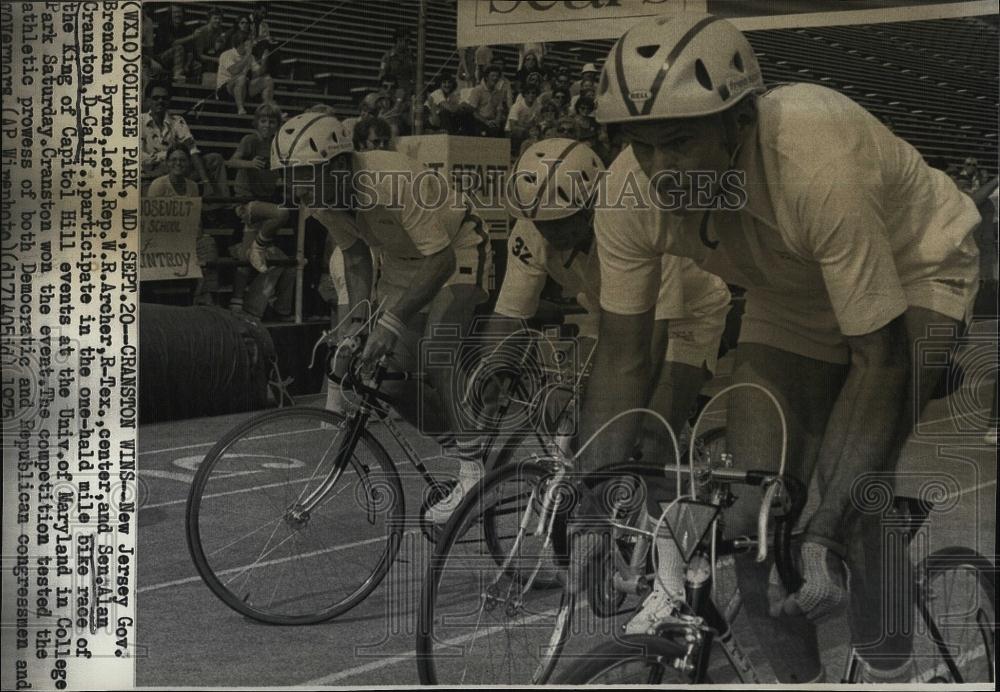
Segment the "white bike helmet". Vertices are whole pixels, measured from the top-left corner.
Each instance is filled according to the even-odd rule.
[[[699,13],[679,13],[640,23],[629,30],[618,40],[605,61],[597,92],[596,119],[601,123],[637,122],[657,119],[698,117],[724,111],[749,94],[764,89],[761,72],[752,48],[746,38],[733,24],[717,16]]]
[[[564,138],[552,138],[535,143],[521,156],[513,173],[514,189],[509,201],[510,212],[515,218],[542,221],[564,218],[572,215],[584,208],[596,189],[596,183],[605,168],[597,154],[589,147],[581,142]]]
[[[276,169],[321,164],[339,155],[354,153],[353,138],[338,118],[329,114],[313,112],[307,112],[290,119],[280,126],[273,140],[271,150],[271,170]]]

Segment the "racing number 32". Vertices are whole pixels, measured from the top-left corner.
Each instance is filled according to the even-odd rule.
[[[512,254],[526,264],[528,264],[532,254],[526,244],[520,236],[513,237],[513,244],[511,247]]]

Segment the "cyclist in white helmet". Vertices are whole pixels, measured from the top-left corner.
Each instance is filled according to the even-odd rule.
[[[597,210],[596,227],[602,273],[600,337],[581,427],[584,437],[617,411],[638,405],[650,367],[647,347],[664,252],[684,256],[747,291],[734,379],[763,385],[777,397],[790,425],[786,470],[808,486],[815,475],[820,493],[818,508],[807,521],[800,553],[805,584],[795,595],[784,594],[766,568],[739,557],[736,568],[748,611],[782,682],[823,680],[813,621],[847,602],[845,560],[851,574],[850,618],[853,643],[866,661],[866,676],[873,681],[900,679],[912,645],[904,622],[883,622],[885,613],[909,611],[888,602],[908,585],[908,561],[898,535],[885,536],[883,515],[857,505],[897,465],[900,449],[941,375],[910,359],[919,338],[948,350],[960,334],[977,290],[977,249],[971,233],[979,218],[973,204],[944,173],[928,167],[918,152],[850,99],[826,87],[792,83],[765,91],[755,54],[746,39],[731,23],[711,15],[682,13],[638,24],[618,40],[605,62],[598,89],[597,120],[620,128],[629,145],[610,167],[609,199],[631,184],[646,191],[642,199]],[[776,469],[782,432],[761,395],[731,397],[726,441],[739,466]],[[590,469],[627,456],[634,432],[620,429],[599,438],[583,460]],[[735,531],[750,530],[761,498],[744,493],[730,514]],[[890,561],[905,581],[883,584]]]
[[[523,330],[523,321],[535,317],[547,278],[551,277],[566,292],[574,293],[583,307],[597,317],[601,278],[593,231],[593,206],[605,168],[599,157],[585,143],[563,138],[553,138],[534,144],[522,155],[512,174],[513,185],[509,208],[516,221],[509,238],[506,271],[494,311],[483,332],[497,336],[495,359],[510,359],[501,337]],[[679,436],[694,406],[698,393],[714,371],[731,293],[720,278],[700,269],[689,259],[664,256],[663,275],[668,281],[659,287],[654,330],[649,347],[658,372],[651,379],[651,406],[665,417]],[[482,467],[464,475],[447,502],[440,503],[428,512],[429,520],[445,522],[464,494],[482,476]],[[663,435],[643,434],[643,457],[655,460],[672,458],[672,447]],[[493,367],[485,361],[482,370],[502,370],[502,364]],[[485,397],[479,402],[485,407],[494,402]],[[650,421],[649,429],[655,432],[660,424]],[[515,341],[512,350],[519,350],[524,341]],[[482,417],[489,420],[491,412],[483,410]]]
[[[593,230],[594,208],[605,167],[595,152],[582,142],[555,137],[533,145],[520,158],[513,175],[514,188],[509,210],[516,221],[508,241],[507,269],[495,309],[496,315],[527,320],[535,315],[546,277],[552,277],[564,290],[575,292],[582,306],[598,317],[601,277]],[[723,280],[699,268],[690,260],[664,254],[661,276],[665,279],[658,287],[651,352],[655,373],[651,379],[654,403],[679,436],[694,406],[697,395],[714,371],[731,296]]]
[[[300,209],[322,223],[341,251],[354,330],[368,319],[356,306],[373,295],[382,310],[366,341],[363,357],[372,360],[388,355],[390,369],[412,372],[421,371],[418,343],[422,337],[437,338],[436,325],[447,325],[457,331],[448,335],[451,342],[465,334],[476,306],[487,298],[484,283],[491,251],[481,220],[473,214],[470,202],[450,188],[445,178],[400,152],[387,151],[354,152],[351,135],[336,117],[322,113],[305,113],[282,124],[272,144],[272,169],[285,169],[286,189]],[[437,398],[422,401],[416,396],[395,396],[397,409],[408,419],[435,431],[451,430],[456,423],[451,402],[451,371],[439,367],[428,376]],[[373,287],[372,251],[379,255],[379,278]],[[255,251],[259,254],[272,239],[259,233]],[[390,382],[383,387],[392,394]]]

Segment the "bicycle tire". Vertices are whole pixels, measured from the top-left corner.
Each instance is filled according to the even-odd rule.
[[[935,551],[922,562],[918,570],[917,606],[926,626],[928,637],[936,656],[913,658],[919,667],[915,681],[927,683],[979,683],[995,681],[996,594],[995,567],[988,559],[970,548],[955,546]],[[955,583],[950,585],[942,583],[948,577],[955,577]],[[925,667],[921,664],[928,659],[931,665]]]
[[[404,524],[404,500],[398,471],[383,447],[365,430],[361,429],[342,474],[309,513],[300,513],[302,501],[334,467],[332,449],[342,450],[348,436],[345,417],[323,409],[299,407],[272,411],[247,421],[230,431],[211,449],[195,475],[186,506],[186,533],[189,551],[200,576],[213,593],[236,612],[260,622],[282,625],[303,625],[319,623],[341,615],[362,602],[383,580],[400,547]],[[332,537],[350,532],[352,540],[331,546]],[[315,463],[302,460],[314,449],[322,452]],[[354,519],[361,508],[370,530],[362,522]],[[263,513],[278,515],[256,526]],[[356,579],[349,579],[353,565],[358,566]]]
[[[653,635],[623,635],[599,645],[586,654],[578,665],[568,667],[567,671],[555,683],[566,686],[593,685],[607,685],[615,687],[632,684],[652,685],[667,684],[690,684],[701,681],[692,680],[691,675],[677,669],[674,664],[676,660],[684,658],[686,647],[679,642]]]
[[[468,494],[448,522],[428,565],[421,594],[416,645],[418,671],[421,684],[544,684],[551,674],[568,635],[576,599],[564,589],[544,588],[524,589],[525,576],[539,559],[546,570],[564,570],[553,554],[536,552],[529,548],[511,557],[511,564],[504,570],[481,535],[484,513],[508,496],[522,496],[521,483],[537,488],[549,473],[539,463],[525,461],[507,464],[492,471]],[[519,545],[538,544],[525,532]],[[498,594],[505,599],[502,604],[486,593]],[[523,514],[510,514],[519,525]],[[511,639],[519,641],[511,656]],[[485,637],[492,638],[485,646],[478,643]],[[524,508],[534,510],[537,506],[526,503]],[[499,662],[489,655],[500,652]],[[501,644],[494,646],[494,634]],[[523,566],[514,562],[525,559]]]

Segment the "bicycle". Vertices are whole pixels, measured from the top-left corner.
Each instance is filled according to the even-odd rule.
[[[392,399],[379,390],[383,382],[416,378],[414,373],[388,372],[384,359],[367,368],[360,359],[361,342],[352,342],[347,372],[342,378],[333,373],[337,352],[332,352],[328,364],[331,378],[356,397],[354,409],[346,416],[320,408],[298,407],[271,411],[246,421],[226,434],[207,454],[192,483],[186,507],[186,534],[189,551],[198,573],[212,592],[237,613],[262,622],[283,625],[308,625],[330,620],[358,605],[382,582],[398,553],[406,525],[403,485],[395,461],[367,427],[377,419],[425,484],[420,527],[429,539],[435,534],[423,521],[423,511],[447,494],[454,483],[435,480],[391,414]],[[552,391],[544,382],[546,367],[536,367],[545,385],[534,394],[521,376],[536,353],[524,350],[517,367],[502,378],[497,415],[500,420],[515,411],[514,405],[527,405],[529,422],[537,419],[539,394]],[[549,443],[545,432],[520,427],[499,446],[499,431],[490,436],[486,449],[489,468],[506,465],[532,434],[542,445]],[[346,535],[351,539],[331,547],[331,537]]]
[[[425,576],[418,619],[416,648],[418,672],[422,684],[544,684],[549,678],[568,639],[575,614],[582,604],[566,589],[569,546],[566,536],[566,518],[573,502],[567,480],[573,469],[573,459],[563,447],[551,446],[542,452],[492,470],[466,497],[450,519],[437,543]],[[655,573],[655,562],[649,552],[628,539],[618,546],[637,563],[626,587],[620,591],[595,593],[591,599],[598,617],[606,618],[622,610],[627,596],[647,593],[638,576]],[[700,435],[692,433],[686,458],[724,453],[725,428],[714,428]],[[660,470],[633,459],[617,471],[642,476],[649,484],[663,479]],[[678,469],[688,463],[680,458]]]
[[[701,471],[701,486],[712,493],[713,521],[687,561],[684,599],[675,603],[672,612],[654,625],[651,633],[620,636],[589,651],[579,667],[560,677],[559,684],[694,684],[710,682],[709,669],[713,644],[719,645],[737,679],[730,682],[759,684],[763,682],[749,657],[734,640],[731,624],[743,604],[738,592],[722,610],[713,602],[713,558],[759,548],[764,545],[756,538],[721,539],[717,515],[732,503],[729,487],[734,484],[784,487],[789,492],[777,521],[773,543],[777,572],[790,594],[802,583],[789,552],[795,520],[804,504],[805,489],[794,479],[764,472],[709,468]],[[937,550],[921,561],[916,572],[915,603],[931,648],[914,659],[914,668],[930,663],[915,682],[934,683],[994,682],[995,650],[995,566],[972,548],[950,547]],[[906,513],[910,535],[916,533],[934,507],[918,499],[900,496],[893,501],[897,511]],[[861,682],[862,663],[858,653],[851,648],[840,682],[847,684]],[[639,531],[639,540],[648,540],[648,534],[634,527],[620,526],[626,532]],[[939,584],[950,576],[963,581],[956,587]],[[766,496],[761,516],[771,508]]]
[[[424,581],[416,644],[418,671],[422,684],[544,684],[548,682],[570,638],[571,626],[587,608],[601,621],[621,612],[626,599],[648,595],[657,572],[653,550],[660,525],[650,526],[644,512],[633,513],[629,521],[612,517],[615,531],[611,554],[595,566],[598,576],[589,580],[584,600],[567,590],[568,544],[565,521],[574,500],[565,480],[572,471],[570,460],[555,454],[496,469],[462,502],[437,545]],[[613,627],[596,635],[614,635],[614,641],[580,649],[580,664],[559,680],[559,684],[705,683],[713,643],[720,645],[740,682],[761,683],[752,663],[733,638],[731,624],[742,604],[738,590],[722,609],[712,601],[717,559],[756,549],[760,561],[773,549],[778,574],[790,594],[802,583],[791,559],[792,530],[804,504],[805,489],[793,478],[784,475],[784,450],[778,473],[734,470],[731,456],[700,444],[696,434],[690,445],[688,466],[677,465],[676,489],[682,488],[681,470],[691,473],[691,497],[678,497],[659,518],[671,526],[670,534],[684,537],[678,548],[687,565],[685,597],[650,635],[619,636]],[[992,680],[995,621],[995,587],[992,564],[973,550],[947,547],[923,560],[918,569],[917,607],[933,646],[933,658],[940,663],[926,679]],[[775,537],[761,541],[752,537],[723,539],[719,518],[734,499],[729,487],[735,484],[766,486],[758,521],[758,536],[767,537],[769,519],[774,512]],[[482,539],[487,518],[496,523],[497,515],[506,517],[507,551],[498,555],[493,544]],[[910,532],[916,532],[933,507],[912,498],[898,498],[899,508],[908,511]],[[615,473],[637,475],[647,482],[663,481],[663,474],[656,468],[622,466]],[[860,658],[852,651],[843,677],[847,682],[859,679]],[[943,602],[970,591],[977,599],[965,610]],[[642,674],[607,680],[601,677],[639,663]],[[948,577],[971,578],[959,588],[939,587]],[[972,634],[974,648],[948,639]],[[972,628],[955,622],[955,616],[971,617]],[[728,467],[718,468],[714,460],[721,458]]]

